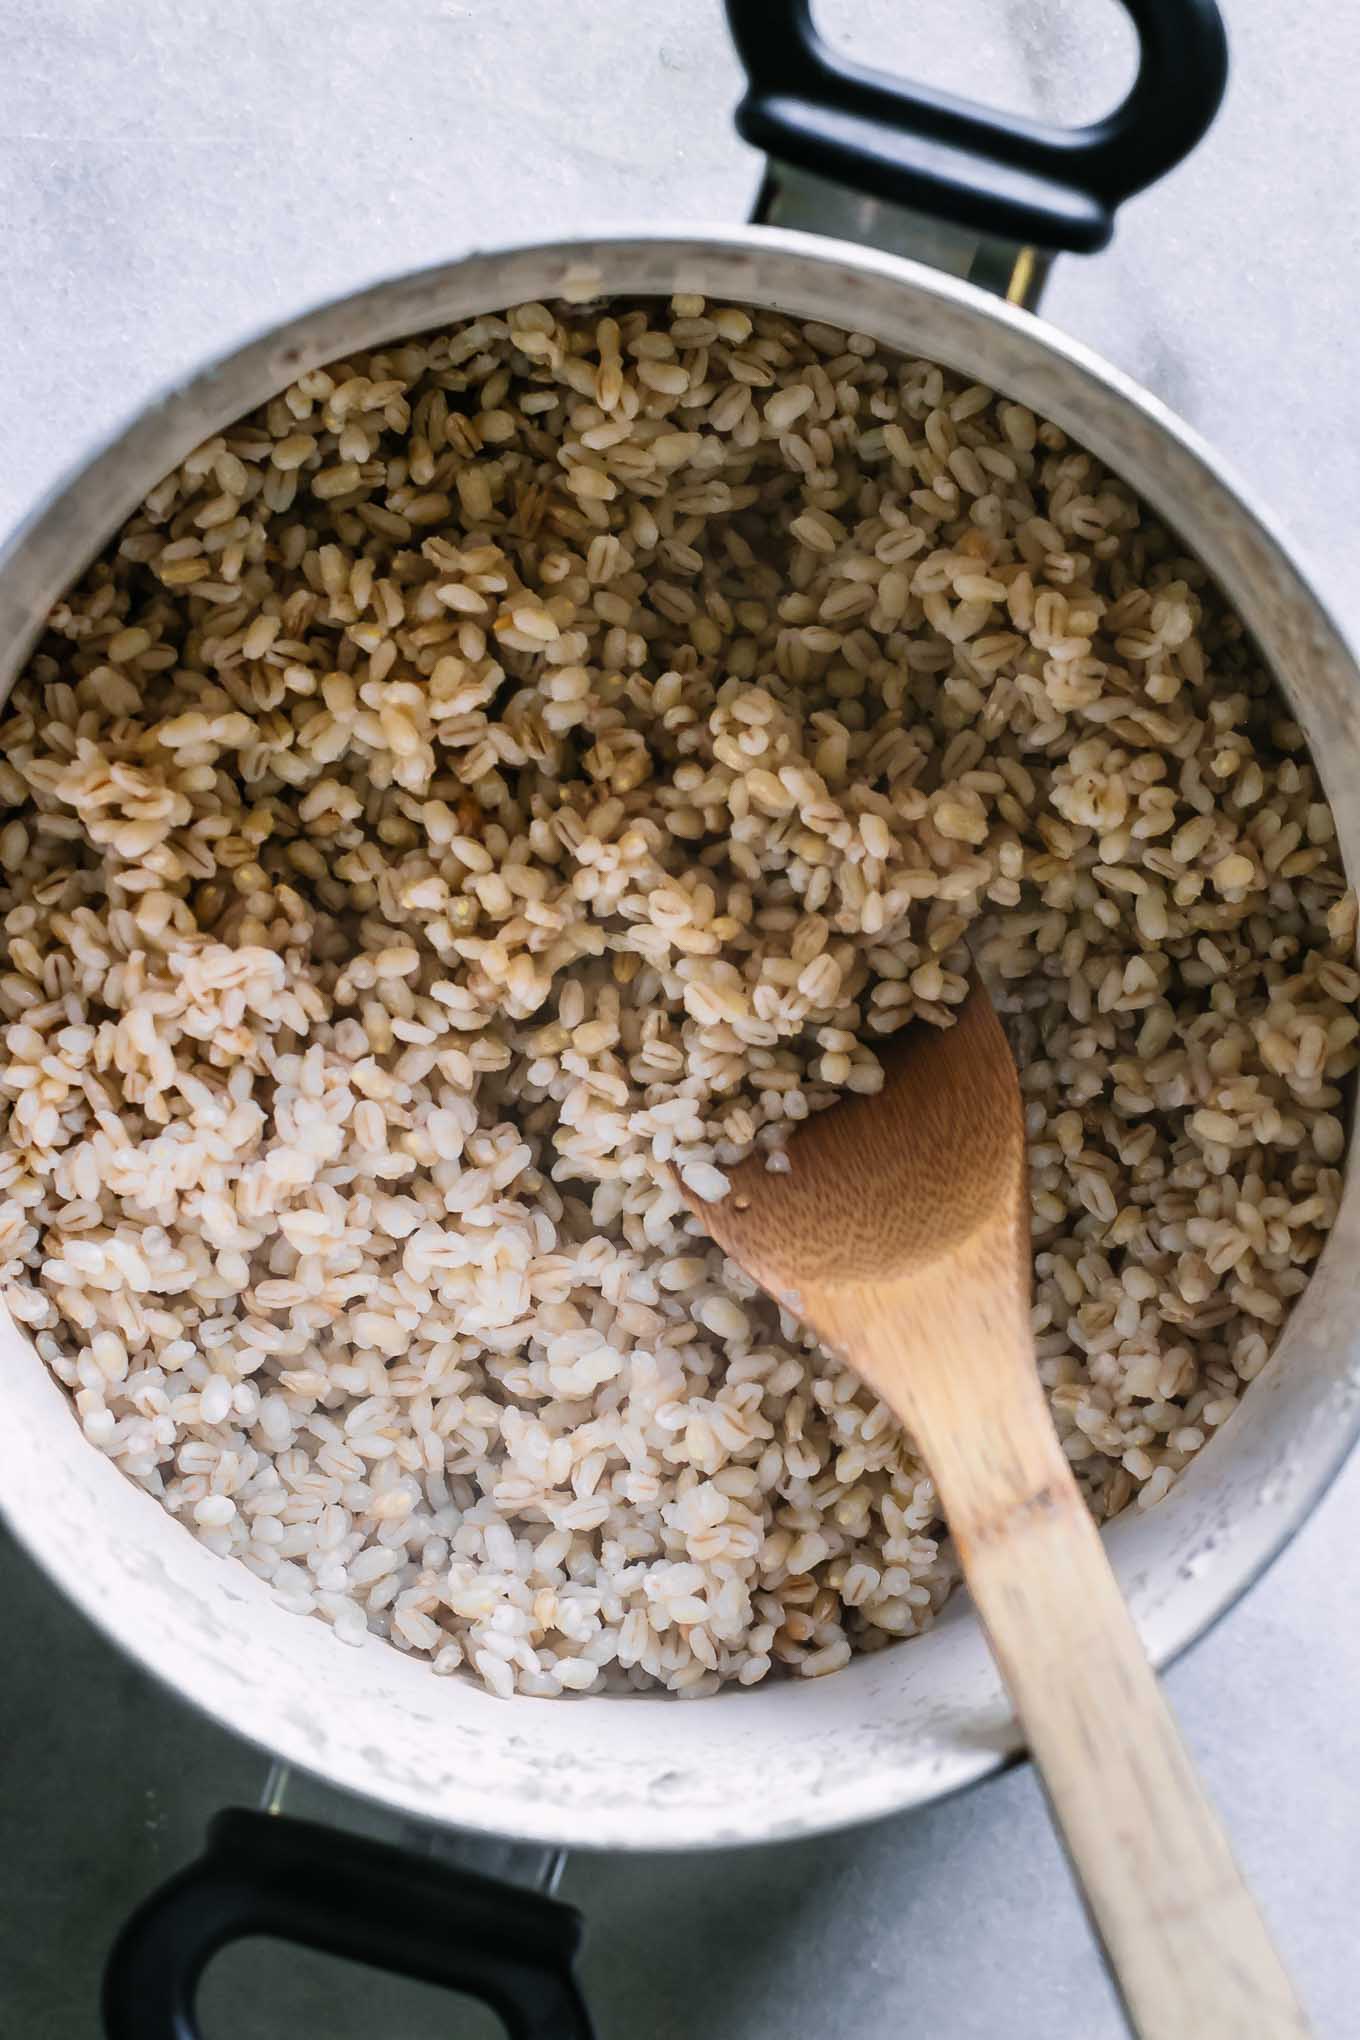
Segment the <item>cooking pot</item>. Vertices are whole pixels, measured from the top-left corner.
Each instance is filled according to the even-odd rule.
[[[737,123],[772,158],[755,225],[600,235],[474,255],[370,288],[290,321],[173,388],[71,477],[15,538],[0,564],[0,683],[13,680],[50,605],[182,455],[318,363],[524,300],[697,292],[865,332],[889,348],[933,358],[1053,419],[1138,490],[1206,565],[1253,632],[1318,758],[1349,871],[1360,872],[1360,751],[1356,660],[1282,538],[1210,451],[1154,398],[1031,314],[1050,254],[1099,248],[1119,201],[1175,163],[1209,125],[1225,80],[1224,40],[1212,0],[1125,0],[1142,41],[1138,82],[1117,112],[1090,130],[1052,131],[890,82],[834,59],[815,41],[805,0],[730,0],[729,15],[751,83]],[[0,1504],[14,1533],[65,1594],[148,1670],[226,1727],[333,1785],[422,1821],[544,1844],[647,1849],[746,1844],[810,1833],[921,1804],[979,1779],[1015,1754],[1017,1735],[977,1624],[960,1596],[923,1637],[855,1661],[832,1678],[734,1691],[690,1707],[663,1695],[500,1700],[461,1678],[442,1680],[376,1638],[357,1651],[280,1609],[253,1575],[212,1555],[86,1441],[59,1389],[22,1333],[0,1326]],[[485,1890],[334,1837],[232,1815],[205,1862],[135,1924],[110,1973],[108,2018],[117,2034],[190,2034],[192,1978],[212,1947],[240,1931],[282,1931],[483,1991],[527,2032],[587,2030],[566,1973],[575,1929],[548,1901],[512,1930]],[[1163,1665],[1229,1607],[1309,1514],[1360,1428],[1360,1358],[1350,1274],[1360,1249],[1360,1193],[1351,1172],[1335,1230],[1266,1370],[1160,1506],[1109,1527],[1108,1550],[1153,1659]],[[501,1955],[517,1939],[535,1947],[529,1983],[508,1981]],[[473,1908],[470,1931],[452,1953],[449,1906]]]

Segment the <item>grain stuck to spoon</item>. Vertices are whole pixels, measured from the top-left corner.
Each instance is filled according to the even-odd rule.
[[[1166,2040],[1258,2040],[1307,2032],[1303,2015],[1180,1739],[1056,1434],[1037,1374],[1030,1321],[1030,1265],[1023,1114],[1015,1065],[990,998],[975,985],[952,1029],[909,1028],[885,1051],[883,1092],[837,1105],[801,1129],[789,1144],[787,1171],[772,1173],[758,1157],[732,1171],[730,1195],[714,1204],[688,1200],[718,1245],[865,1379],[910,1430],[933,1475],[967,1580],[1136,2033]]]

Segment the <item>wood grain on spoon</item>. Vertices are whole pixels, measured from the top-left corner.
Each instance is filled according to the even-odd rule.
[[[1135,2031],[1147,2040],[1253,2040],[1307,2034],[1306,2020],[1178,1734],[1057,1437],[1037,1374],[1030,1321],[1031,1267],[1022,1105],[1013,1060],[989,997],[975,987],[950,1030],[914,1027],[883,1047],[883,1092],[846,1101],[801,1127],[790,1143],[788,1173],[771,1173],[757,1156],[732,1171],[732,1192],[718,1204],[686,1197],[719,1246],[867,1381],[911,1431],[932,1475],[971,1591]]]

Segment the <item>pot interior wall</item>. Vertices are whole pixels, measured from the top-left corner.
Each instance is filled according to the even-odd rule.
[[[286,1616],[246,1569],[217,1561],[88,1445],[27,1340],[0,1322],[0,1501],[13,1529],[66,1593],[148,1667],[229,1727],[337,1784],[425,1817],[527,1838],[606,1846],[691,1846],[807,1832],[922,1802],[984,1774],[1014,1745],[1005,1705],[976,1625],[960,1599],[926,1637],[882,1651],[823,1681],[779,1683],[690,1705],[661,1697],[497,1701],[462,1678],[440,1680],[375,1639],[359,1651],[338,1644],[323,1623]],[[1349,871],[1360,871],[1360,758],[1353,705],[1357,671],[1339,635],[1266,526],[1171,417],[1077,346],[961,285],[901,262],[792,234],[739,230],[522,250],[470,260],[376,288],[293,322],[170,394],[84,469],[19,535],[0,569],[0,685],[9,686],[50,605],[160,476],[191,448],[315,364],[448,321],[527,299],[699,291],[852,327],[904,352],[936,358],[1056,419],[1141,491],[1218,577],[1277,671],[1321,764]],[[1108,1545],[1149,1646],[1160,1662],[1194,1638],[1270,1560],[1337,1469],[1360,1423],[1360,1360],[1346,1278],[1360,1248],[1360,1213],[1350,1173],[1342,1216],[1270,1367],[1161,1506],[1112,1525]]]

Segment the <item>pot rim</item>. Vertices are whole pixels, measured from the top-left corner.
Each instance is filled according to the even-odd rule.
[[[965,282],[902,257],[813,234],[760,226],[679,223],[664,228],[616,226],[555,241],[532,237],[363,284],[256,333],[166,385],[62,473],[0,547],[0,644],[8,644],[3,692],[40,632],[44,614],[9,592],[20,567],[50,583],[52,559],[67,559],[50,601],[84,570],[140,496],[118,509],[117,479],[129,450],[173,434],[182,415],[181,458],[204,434],[188,418],[228,377],[250,371],[261,391],[230,407],[233,419],[311,366],[335,356],[312,333],[346,311],[362,319],[372,347],[430,328],[403,319],[400,307],[415,296],[435,297],[480,263],[492,274],[517,259],[559,269],[558,287],[542,294],[582,302],[654,293],[603,283],[592,289],[596,255],[621,262],[670,253],[682,270],[686,261],[721,266],[753,253],[781,253],[800,262],[909,290],[1013,331],[1054,365],[1088,379],[1184,451],[1286,570],[1317,621],[1353,668],[1350,641],[1273,519],[1228,464],[1166,405],[1084,343]],[[914,1793],[862,1773],[831,1788],[792,1825],[779,1807],[731,1808],[718,1820],[694,1808],[657,1806],[646,1819],[637,1810],[600,1822],[583,1841],[564,1806],[516,1803],[513,1826],[491,1827],[481,1799],[434,1817],[469,1829],[576,1847],[689,1848],[699,1845],[746,1845],[784,1835],[827,1832],[963,1790],[1016,1761],[1020,1739],[1013,1729],[986,1748],[975,1744]],[[413,1815],[431,1818],[415,1796],[391,1782],[326,1771],[300,1735],[280,1721],[277,1735],[240,1726],[228,1701],[201,1690],[190,1695],[158,1662],[155,1637],[122,1633],[109,1604],[84,1591],[76,1569],[43,1549],[29,1522],[0,1495],[0,1510],[17,1540],[56,1587],[143,1669],[230,1731],[305,1773]],[[1354,1398],[1309,1450],[1309,1472],[1292,1482],[1268,1533],[1191,1613],[1152,1640],[1153,1662],[1164,1668],[1200,1639],[1258,1580],[1322,1499],[1360,1435],[1360,1398]],[[97,489],[105,500],[100,533],[72,568],[63,549],[66,505],[79,492]],[[761,303],[762,295],[728,275],[715,287],[739,302]],[[1177,512],[1140,478],[1135,485],[1174,529]],[[490,290],[481,307],[489,313],[517,300]],[[1228,586],[1233,576],[1206,557],[1215,579]]]

